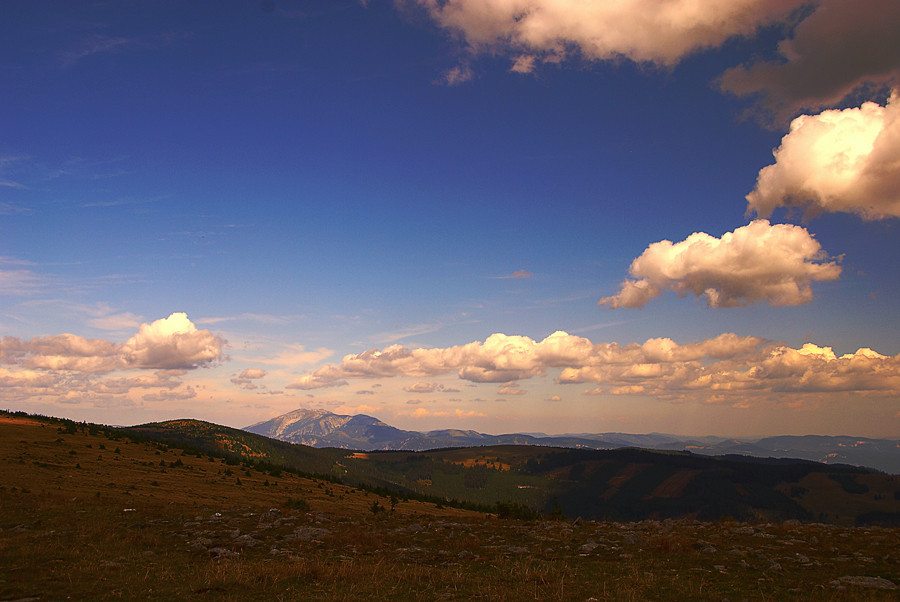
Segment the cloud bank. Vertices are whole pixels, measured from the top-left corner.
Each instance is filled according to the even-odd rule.
[[[122,345],[102,339],[89,339],[69,333],[26,340],[10,337],[0,338],[0,400],[23,401],[49,399],[62,403],[85,403],[96,406],[120,405],[131,402],[125,396],[134,389],[152,389],[143,395],[144,401],[186,399],[194,397],[197,393],[191,386],[180,390],[182,383],[179,378],[188,370],[208,365],[223,358],[222,348],[225,341],[206,330],[198,330],[184,313],[175,313],[164,319],[141,325],[138,332]],[[108,375],[112,372],[154,369],[153,376],[114,377]]]
[[[790,132],[783,137],[781,145],[774,151],[775,163],[760,170],[754,191],[747,195],[748,209],[766,218],[778,207],[805,207],[810,214],[828,211],[854,213],[866,219],[900,217],[900,97],[895,93],[884,107],[869,101],[858,108],[825,111],[818,115],[802,115],[791,123]]]
[[[896,395],[900,390],[900,356],[885,356],[867,348],[837,357],[832,348],[807,343],[798,349],[759,338],[728,333],[693,343],[680,344],[668,338],[653,338],[639,344],[594,343],[587,339],[559,331],[538,342],[528,337],[493,334],[484,341],[443,348],[406,348],[397,345],[344,357],[340,364],[329,364],[306,376],[308,381],[323,383],[365,378],[433,376],[455,372],[461,379],[479,383],[498,383],[502,395],[520,395],[525,392],[517,385],[519,380],[548,375],[551,370],[559,370],[555,381],[560,384],[586,383],[595,385],[585,393],[615,395],[646,395],[668,400],[692,399],[707,402],[726,402],[739,405],[754,399],[773,401],[767,395],[790,394],[845,393]]]
[[[838,279],[842,269],[834,262],[823,261],[828,257],[817,241],[802,227],[785,224],[772,225],[766,220],[757,220],[717,238],[702,232],[695,233],[678,243],[665,240],[651,244],[630,266],[629,272],[634,279],[624,281],[617,295],[602,298],[597,304],[615,308],[641,308],[652,298],[670,289],[681,296],[691,294],[704,297],[709,307],[718,308],[745,306],[760,302],[776,306],[790,306],[808,303],[812,298],[811,281]]]
[[[786,18],[806,0],[708,0],[700,4],[694,0],[621,0],[614,2],[588,2],[576,0],[413,0],[426,8],[432,18],[441,26],[460,36],[472,51],[509,54],[513,59],[512,71],[529,72],[536,61],[559,62],[576,53],[587,60],[613,60],[623,58],[669,66],[676,64],[686,55],[703,48],[719,46],[731,36],[752,34],[762,25]]]

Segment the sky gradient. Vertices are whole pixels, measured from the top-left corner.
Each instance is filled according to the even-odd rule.
[[[281,0],[85,2],[6,1],[0,16],[0,407],[112,424],[190,417],[241,427],[302,407],[372,415],[404,429],[468,428],[491,433],[661,432],[734,436],[817,433],[900,438],[900,46],[900,4],[893,0],[628,0],[616,3],[563,0]]]

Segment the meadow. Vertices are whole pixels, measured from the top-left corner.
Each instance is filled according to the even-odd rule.
[[[815,523],[675,520],[616,522],[544,517],[521,520],[368,490],[325,479],[203,453],[157,441],[125,436],[115,429],[73,428],[35,417],[4,415],[0,424],[0,600],[112,599],[321,600],[367,599],[596,600],[896,600],[900,594],[900,528],[856,527]]]

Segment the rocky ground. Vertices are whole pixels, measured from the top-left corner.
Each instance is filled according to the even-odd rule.
[[[547,599],[570,600],[684,599],[735,600],[857,600],[900,599],[900,530],[875,528],[864,529],[800,523],[751,525],[733,522],[649,521],[634,523],[596,523],[585,521],[521,522],[490,517],[447,519],[412,514],[392,516],[388,509],[366,518],[292,508],[243,509],[209,508],[196,515],[150,516],[127,507],[107,525],[108,540],[83,541],[76,531],[48,529],[40,523],[10,526],[1,534],[4,547],[41,548],[51,552],[38,571],[25,554],[19,562],[7,555],[0,581],[0,599],[53,600],[67,590],[76,599],[100,598],[155,599],[211,597],[217,599]]]

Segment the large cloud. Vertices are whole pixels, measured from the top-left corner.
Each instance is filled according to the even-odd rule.
[[[133,336],[123,345],[122,356],[126,366],[140,368],[194,368],[209,364],[221,358],[224,341],[207,330],[198,330],[183,312],[171,314],[168,318],[157,320],[150,324],[142,324],[138,333]]]
[[[598,304],[616,308],[639,308],[666,290],[672,290],[682,296],[689,294],[703,296],[710,307],[733,307],[765,302],[775,306],[788,306],[808,303],[812,298],[811,281],[838,279],[842,268],[832,261],[825,261],[826,255],[817,241],[802,227],[785,224],[771,225],[767,220],[757,220],[717,238],[702,232],[695,233],[678,243],[665,240],[651,244],[630,266],[629,271],[634,280],[625,280],[618,295],[602,298]]]
[[[900,80],[900,46],[897,42],[900,31],[900,3],[895,0],[824,0],[796,28],[792,37],[779,43],[780,60],[760,62],[727,70],[721,80],[722,88],[739,95],[759,95],[762,106],[778,119],[784,121],[801,110],[815,110],[834,105],[861,88],[896,85]]]
[[[747,197],[749,209],[766,218],[777,207],[806,207],[809,212],[836,211],[855,213],[867,219],[900,217],[900,97],[895,93],[885,107],[871,102],[864,103],[861,107],[842,110],[828,110],[813,116],[805,115],[793,120],[789,133],[783,137],[781,146],[774,151],[775,163],[760,170],[755,188]]]
[[[672,65],[694,50],[721,45],[730,36],[752,34],[761,25],[785,18],[807,0],[707,0],[701,3],[694,0],[620,0],[613,2],[573,0],[412,0],[427,8],[432,18],[442,26],[460,35],[473,50],[507,53],[514,57],[514,71],[528,71],[533,67],[535,57],[548,61],[562,61],[573,49],[589,60],[605,60],[623,57],[640,62],[650,61],[663,65]]]

